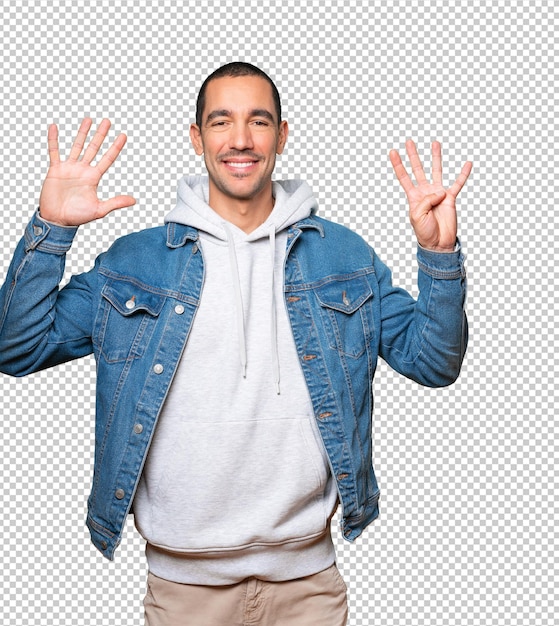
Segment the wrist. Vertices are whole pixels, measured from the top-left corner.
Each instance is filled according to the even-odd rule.
[[[66,224],[52,219],[50,219],[44,215],[41,211],[40,207],[38,207],[37,212],[38,217],[44,222],[50,225],[56,226],[64,228],[75,228],[75,226],[70,224]]]
[[[452,246],[429,246],[423,245],[418,241],[419,247],[427,251],[438,253],[453,253],[457,251],[460,246],[457,238]]]

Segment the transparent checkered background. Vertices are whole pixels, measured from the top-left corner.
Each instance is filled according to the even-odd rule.
[[[387,152],[414,137],[427,164],[430,139],[441,139],[447,182],[452,181],[466,159],[474,160],[474,171],[459,199],[460,231],[467,256],[471,341],[460,380],[447,390],[427,390],[394,374],[382,363],[376,377],[375,462],[382,491],[381,516],[353,546],[334,529],[340,567],[349,587],[350,626],[552,625],[556,611],[555,550],[557,511],[555,392],[556,237],[557,97],[557,8],[552,0],[379,1],[333,0],[232,1],[2,0],[0,17],[2,212],[0,269],[3,276],[15,246],[35,206],[47,165],[46,133],[49,122],[59,123],[64,155],[83,115],[112,119],[115,133],[127,131],[130,143],[102,184],[102,194],[132,193],[138,206],[81,229],[68,260],[68,272],[82,271],[120,234],[160,223],[173,204],[178,177],[204,171],[187,140],[197,89],[207,74],[225,62],[240,59],[260,64],[278,82],[291,132],[287,149],[277,166],[277,178],[304,177],[318,194],[322,214],[359,230],[393,269],[396,282],[415,293],[414,238],[407,220],[405,198],[392,173]],[[18,380],[0,375],[1,625],[142,625],[146,569],[142,542],[130,521],[115,563],[106,562],[90,544],[84,522],[92,468],[94,367],[90,358]]]

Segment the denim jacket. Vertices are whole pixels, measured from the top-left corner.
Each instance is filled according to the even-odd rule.
[[[204,284],[204,261],[195,228],[172,223],[122,237],[97,258],[92,270],[74,277],[59,291],[66,255],[77,229],[46,224],[36,212],[18,246],[0,294],[0,371],[17,377],[94,352],[97,370],[94,477],[88,503],[87,523],[94,545],[112,561],[133,499],[159,415],[188,336]],[[418,300],[392,285],[390,272],[361,237],[346,228],[313,215],[291,226],[288,236],[284,285],[285,302],[298,354],[341,503],[343,537],[352,542],[378,514],[379,491],[372,463],[371,417],[373,406],[372,382],[379,355],[397,371],[421,384],[436,387],[451,384],[458,376],[466,346],[467,324],[464,309],[466,279],[461,252],[441,254],[418,248]]]

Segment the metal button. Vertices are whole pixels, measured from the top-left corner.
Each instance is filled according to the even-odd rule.
[[[192,253],[195,254],[198,252],[198,245],[196,244],[194,244],[192,248]]]
[[[41,235],[43,233],[43,229],[41,226],[35,225],[33,228],[34,234],[37,236]]]
[[[123,489],[117,489],[115,492],[115,497],[120,500],[121,500],[125,497],[125,493]]]
[[[103,550],[106,550],[108,546],[108,543],[107,542],[103,540],[101,543],[101,546]]]
[[[135,306],[135,298],[133,297],[125,303],[126,308],[130,310],[134,308]]]
[[[185,309],[183,305],[181,304],[179,304],[175,306],[175,310],[174,308],[176,314],[181,315],[184,313]]]
[[[155,365],[153,369],[156,374],[161,374],[164,370],[164,368],[162,364],[159,363]]]
[[[134,433],[139,434],[141,434],[143,431],[143,425],[139,423],[138,423],[134,425]]]

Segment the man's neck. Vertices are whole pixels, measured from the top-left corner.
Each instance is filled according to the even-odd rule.
[[[233,224],[248,234],[253,231],[266,221],[273,209],[275,200],[271,193],[253,199],[247,200],[235,199],[217,194],[213,194],[210,188],[209,205],[220,217]]]

